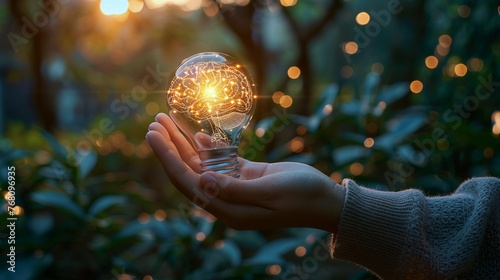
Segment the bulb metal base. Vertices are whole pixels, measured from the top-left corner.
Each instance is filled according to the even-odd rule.
[[[235,178],[239,178],[238,158],[238,154],[237,147],[229,147],[223,148],[199,151],[199,155],[201,160],[201,172],[213,171],[230,176]]]

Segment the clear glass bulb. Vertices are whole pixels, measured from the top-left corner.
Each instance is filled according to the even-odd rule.
[[[169,88],[166,93],[169,116],[190,141],[192,145],[199,154],[201,161],[201,172],[214,171],[235,177],[239,177],[238,162],[238,146],[243,131],[248,125],[252,117],[255,107],[255,86],[248,71],[232,57],[226,54],[215,52],[207,52],[194,55],[184,60],[177,68],[171,79]]]

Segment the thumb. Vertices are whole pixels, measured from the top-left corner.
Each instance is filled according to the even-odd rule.
[[[202,174],[200,178],[200,186],[206,195],[213,198],[215,197],[231,203],[242,204],[250,204],[254,205],[259,204],[263,191],[261,187],[259,187],[259,180],[242,180],[225,175],[210,171]]]

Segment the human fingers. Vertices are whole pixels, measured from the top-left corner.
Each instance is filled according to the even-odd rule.
[[[169,134],[164,126],[157,122],[154,122],[150,124],[148,128],[148,131],[156,131],[162,135],[165,140],[170,142],[169,146],[180,158],[180,155],[174,143],[172,142]]]
[[[271,187],[270,186],[273,179],[265,177],[249,180],[242,180],[214,172],[205,172],[200,177],[200,186],[204,191],[204,192],[212,197],[217,197],[217,198],[230,203],[239,204],[254,205],[266,208],[273,203],[269,203],[275,196]]]
[[[195,172],[200,172],[200,159],[198,154],[183,134],[179,130],[175,124],[170,117],[163,113],[158,113],[156,119],[160,124],[164,126],[170,137],[175,146],[176,146],[180,156]]]
[[[174,151],[167,140],[157,131],[149,131],[146,136],[147,139],[153,151],[160,162],[167,175],[177,189],[189,199],[196,203],[197,203],[196,198],[205,196],[198,190],[200,175],[193,171]]]

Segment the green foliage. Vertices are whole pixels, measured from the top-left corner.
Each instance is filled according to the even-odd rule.
[[[299,246],[306,245],[312,246],[311,236],[306,243],[306,238],[311,234],[323,239],[324,234],[306,229],[297,229],[286,238],[273,240],[259,231],[236,231],[228,229],[209,214],[189,204],[181,203],[177,210],[169,209],[164,210],[147,196],[147,186],[129,177],[111,173],[91,175],[97,161],[95,152],[68,151],[51,134],[40,131],[50,148],[42,154],[47,158],[35,158],[39,150],[25,151],[11,148],[8,140],[3,140],[0,161],[3,170],[10,166],[16,166],[16,205],[21,207],[16,226],[16,279],[116,279],[125,274],[141,277],[150,275],[157,279],[238,279],[252,277],[248,279],[264,279],[269,277],[265,270],[271,265],[279,265],[282,271],[291,270],[293,262],[287,256]],[[4,279],[11,279],[6,264],[2,264],[0,275]],[[0,215],[2,223],[9,217],[6,211]],[[2,251],[7,251],[10,246],[6,243],[1,243]],[[130,183],[137,189],[130,192]],[[6,183],[6,178],[2,178],[2,184]]]
[[[488,175],[500,176],[499,136],[492,133],[493,113],[500,110],[498,90],[500,59],[498,4],[494,1],[398,1],[402,9],[383,25],[372,15],[386,9],[388,2],[345,1],[300,1],[294,7],[262,6],[265,1],[252,1],[248,6],[206,4],[205,10],[188,13],[170,4],[157,10],[146,8],[140,13],[130,13],[125,21],[99,14],[99,1],[68,1],[43,29],[19,47],[20,51],[14,57],[9,43],[1,45],[0,126],[7,122],[4,138],[0,138],[0,184],[7,185],[6,166],[16,166],[16,204],[23,208],[16,225],[16,279],[116,279],[127,275],[141,280],[146,274],[158,279],[274,279],[271,267],[279,264],[278,278],[292,278],[315,251],[328,234],[310,229],[289,229],[278,231],[236,231],[229,229],[209,215],[186,202],[169,182],[144,139],[144,135],[155,114],[165,110],[164,92],[167,74],[185,57],[201,51],[222,51],[230,53],[252,69],[259,89],[255,127],[244,132],[240,154],[252,160],[305,162],[314,166],[335,180],[351,178],[368,187],[397,190],[415,186],[430,194],[448,194],[468,177]],[[77,107],[63,111],[83,118],[74,126],[61,126],[52,133],[30,128],[18,122],[47,124],[59,100],[69,89],[78,92]],[[1,29],[22,35],[22,17],[30,19],[41,8],[37,1],[10,0],[0,4]],[[369,279],[366,271],[318,260],[318,268],[308,275],[311,279]],[[370,13],[381,31],[360,43],[357,54],[348,55],[341,49],[345,42],[356,41],[357,30],[367,31],[367,27],[356,24],[355,17],[362,10]],[[271,102],[269,97],[278,90],[294,98],[293,106],[286,109]],[[439,39],[444,34],[453,39],[446,53],[438,54]],[[289,79],[285,71],[294,64],[302,70],[299,79]],[[423,82],[423,90],[417,94],[409,93],[409,83],[414,80]],[[145,86],[144,79],[150,82],[145,96],[133,96],[136,86]],[[468,66],[466,76],[457,76],[453,68],[460,63]],[[425,66],[425,58],[432,55],[440,62],[434,69]],[[0,265],[0,279],[10,279],[5,262]],[[215,17],[205,16],[204,11],[215,8],[220,13]],[[110,120],[112,129],[102,131],[102,120]],[[7,212],[0,212],[0,226],[5,227]],[[303,246],[307,253],[300,258],[293,251]],[[1,242],[1,252],[7,252],[9,244]],[[20,95],[33,90],[39,95]],[[23,102],[14,102],[18,92]],[[154,71],[156,79],[146,79]],[[469,15],[458,14],[460,7]]]

